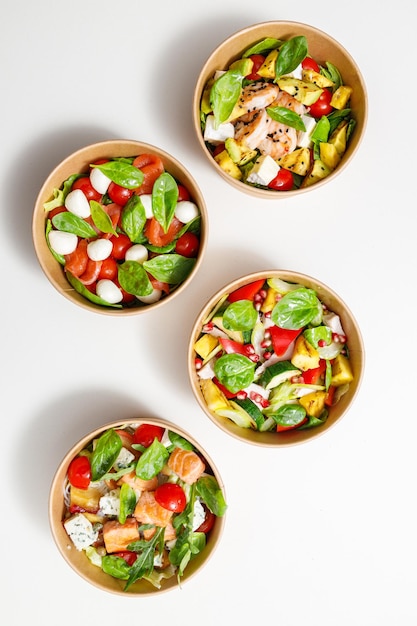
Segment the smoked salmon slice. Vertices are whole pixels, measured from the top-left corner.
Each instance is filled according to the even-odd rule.
[[[158,485],[158,479],[156,476],[149,480],[144,480],[140,478],[136,475],[135,470],[125,474],[118,480],[117,485],[120,486],[124,483],[126,483],[134,490],[138,497],[144,491],[150,491],[155,490]]]
[[[136,518],[128,518],[124,524],[120,524],[117,520],[112,520],[104,523],[103,528],[103,538],[106,550],[108,553],[112,553],[126,550],[128,545],[133,542],[138,541],[140,537],[138,529],[138,524]]]
[[[205,465],[199,456],[193,451],[180,448],[175,448],[171,454],[167,464],[167,466],[187,484],[191,484],[195,483],[205,470]]]
[[[164,508],[157,503],[154,496],[154,491],[143,491],[140,496],[135,508],[134,516],[139,523],[144,524],[153,524],[160,527],[166,527],[172,518],[173,512]]]
[[[159,156],[145,153],[135,158],[132,165],[142,171],[144,175],[143,181],[139,188],[134,191],[138,195],[152,193],[153,186],[156,180],[164,171],[164,165],[162,160]]]

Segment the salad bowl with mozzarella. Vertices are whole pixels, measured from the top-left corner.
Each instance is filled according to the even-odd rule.
[[[171,155],[152,145],[130,140],[110,140],[87,146],[72,154],[59,164],[48,177],[38,195],[33,213],[32,230],[35,250],[42,269],[53,286],[70,301],[91,311],[114,316],[136,315],[163,305],[184,291],[198,271],[205,251],[208,233],[208,221],[204,198],[195,180],[182,164]]]
[[[124,421],[114,421],[92,431],[71,447],[60,464],[52,481],[49,499],[49,520],[53,538],[62,556],[77,574],[93,585],[105,591],[121,595],[151,595],[180,587],[201,570],[218,546],[224,526],[227,507],[222,479],[212,459],[196,440],[185,431],[166,420],[151,418],[137,418]]]
[[[193,392],[200,406],[209,418],[225,432],[245,442],[262,446],[279,447],[306,442],[328,431],[346,414],[359,390],[364,368],[364,347],[359,327],[350,309],[333,290],[315,278],[296,272],[284,270],[269,270],[243,276],[222,288],[204,305],[193,326],[188,349],[188,371]]]
[[[365,84],[356,62],[343,46],[326,33],[312,26],[298,22],[276,21],[255,24],[235,33],[222,42],[211,54],[202,68],[195,88],[193,102],[193,122],[198,141],[210,163],[225,180],[240,191],[262,198],[279,199],[316,189],[333,179],[345,169],[355,154],[363,138],[367,119],[367,94]]]

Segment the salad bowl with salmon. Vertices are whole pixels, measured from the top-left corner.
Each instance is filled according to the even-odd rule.
[[[85,436],[70,449],[60,464],[52,482],[49,501],[49,521],[54,540],[61,554],[74,571],[91,584],[105,591],[122,595],[150,595],[181,587],[186,581],[199,572],[218,546],[223,530],[227,507],[224,487],[219,472],[206,451],[187,432],[165,420],[138,418],[109,423]]]
[[[364,81],[356,63],[344,47],[327,34],[311,26],[295,22],[267,22],[250,26],[231,35],[214,50],[203,67],[195,88],[193,104],[193,121],[198,141],[210,163],[225,180],[240,191],[263,198],[277,199],[292,196],[317,188],[333,179],[348,165],[362,141],[367,121],[367,94]]]
[[[192,329],[188,352],[188,369],[193,392],[200,406],[209,418],[226,433],[245,442],[262,446],[279,447],[306,442],[328,431],[346,414],[359,390],[364,368],[364,347],[359,327],[350,309],[334,291],[315,278],[296,272],[284,270],[269,270],[244,276],[223,287],[204,305]]]
[[[111,140],[84,147],[61,162],[48,177],[39,193],[34,210],[32,227],[35,250],[42,269],[53,286],[70,301],[91,311],[114,316],[136,315],[163,305],[181,293],[193,279],[203,259],[208,233],[207,213],[203,196],[196,182],[186,168],[172,156],[152,145],[130,140]]]

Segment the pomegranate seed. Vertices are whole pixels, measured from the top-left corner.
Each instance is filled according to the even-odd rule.
[[[261,302],[262,298],[259,292],[256,294],[255,294],[254,298],[254,302]]]
[[[259,361],[260,357],[258,354],[252,354],[248,355],[248,357],[252,362],[257,363]]]
[[[347,339],[348,338],[344,335],[339,335],[340,341],[342,343],[346,343]]]
[[[318,346],[321,347],[323,347],[327,345],[326,341],[324,339],[320,339],[318,342]]]
[[[213,330],[214,326],[215,325],[211,322],[209,322],[203,326],[203,330],[204,332],[208,332],[212,330]]]
[[[271,317],[272,311],[268,311],[264,313],[265,318],[270,319]]]
[[[282,294],[278,293],[277,293],[275,297],[275,300],[278,301],[283,297]]]
[[[203,363],[202,359],[198,358],[196,358],[195,361],[195,366],[196,370],[200,370],[202,367]]]
[[[263,408],[267,408],[270,404],[269,400],[268,400],[265,398],[261,398],[260,403]]]
[[[244,391],[242,390],[238,392],[236,396],[238,398],[236,399],[242,400],[246,399],[248,394]]]
[[[261,302],[259,301],[254,304],[254,309],[255,307],[256,311],[260,311],[261,306]]]
[[[253,345],[251,344],[247,344],[245,347],[246,354],[248,355],[255,354],[255,349]]]
[[[338,343],[340,340],[339,335],[336,333],[332,333],[332,341],[336,343]]]
[[[262,399],[262,396],[258,393],[252,391],[250,394],[250,400],[251,398],[254,402],[261,403]]]
[[[264,359],[267,360],[270,358],[271,358],[272,354],[270,351],[265,351],[263,354]]]
[[[258,293],[259,293],[259,295],[262,299],[263,301],[266,298],[267,294],[266,290],[265,289],[261,289]]]
[[[262,348],[266,348],[270,347],[272,342],[271,341],[270,339],[264,339],[260,344]]]

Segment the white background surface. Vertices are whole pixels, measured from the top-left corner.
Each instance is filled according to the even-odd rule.
[[[415,50],[411,0],[376,6],[357,0],[340,5],[333,2],[257,3],[239,0],[155,2],[92,0],[16,2],[3,7],[0,43],[1,75],[1,210],[0,249],[2,272],[1,400],[2,414],[1,610],[8,626],[94,624],[182,624],[187,626],[253,622],[289,626],[409,626],[417,624],[416,587],[416,416],[415,401],[416,344],[415,251],[416,217],[415,182]],[[68,448],[89,430],[113,419],[144,415],[165,417],[182,426],[203,444],[223,474],[229,507],[223,541],[204,570],[181,588],[154,598],[133,599],[105,594],[81,580],[63,560],[52,541],[47,518],[48,489],[57,465]],[[192,323],[204,302],[225,283],[245,273],[269,268],[293,269],[319,278],[342,296],[360,323],[366,348],[366,372],[359,395],[347,416],[334,428],[312,443],[281,450],[264,450],[228,438],[204,416],[192,394],[186,371],[186,348]],[[85,145],[110,138],[136,139],[159,146],[183,162],[198,182],[206,198],[210,219],[209,246],[197,278],[184,295],[152,315],[122,320],[85,312],[60,296],[49,283],[37,263],[31,240],[32,209],[39,189],[52,168],[73,151]],[[239,193],[212,171],[194,136],[191,118],[192,91],[200,69],[213,49],[229,35],[252,23],[279,19],[310,23],[338,39],[356,60],[368,85],[369,117],[366,136],[351,166],[326,187],[296,199],[267,202]]]

